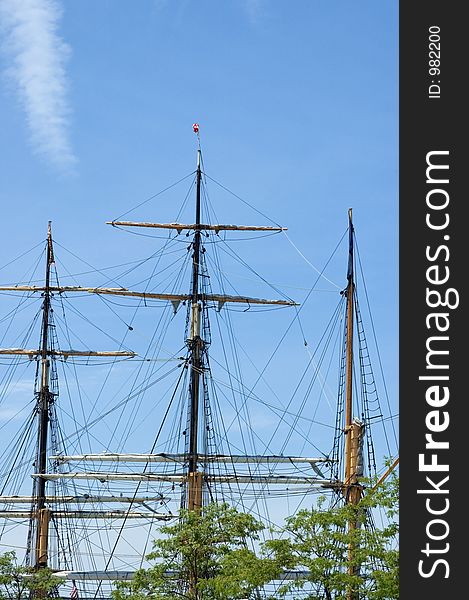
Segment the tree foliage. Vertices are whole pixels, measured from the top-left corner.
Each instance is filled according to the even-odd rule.
[[[206,505],[201,512],[183,511],[177,523],[160,528],[165,537],[154,541],[154,548],[147,558],[155,562],[150,568],[139,570],[131,582],[117,582],[113,595],[114,600],[140,600],[150,597],[154,600],[173,600],[178,597],[190,600],[229,600],[255,598],[255,590],[278,575],[279,567],[273,559],[259,556],[253,548],[264,526],[251,515],[240,512],[226,504],[214,504]]]
[[[279,597],[292,596],[302,590],[301,597],[309,600],[324,599],[343,600],[351,591],[353,598],[372,600],[391,600],[399,598],[399,570],[397,540],[398,528],[397,516],[398,496],[398,477],[392,477],[386,485],[370,486],[357,505],[343,504],[325,510],[322,498],[315,508],[300,511],[286,520],[285,526],[277,538],[266,542],[265,546],[283,568],[297,570],[305,573],[296,580],[285,583],[278,592]],[[375,524],[380,511],[384,511],[387,524],[379,527]]]
[[[61,578],[55,577],[50,569],[44,568],[37,570],[32,567],[18,565],[15,552],[7,552],[0,555],[0,600],[19,600],[30,599],[31,596],[43,598],[48,596],[51,591],[63,581]]]
[[[393,475],[386,483],[379,486],[370,484],[357,505],[339,503],[334,507],[326,509],[322,498],[314,508],[300,511],[286,519],[284,528],[273,532],[273,539],[260,543],[259,534],[265,527],[251,515],[239,512],[225,504],[210,504],[200,512],[183,511],[178,521],[161,529],[164,536],[154,541],[154,548],[147,558],[155,563],[147,569],[140,569],[131,582],[117,582],[113,595],[114,600],[174,600],[178,598],[189,600],[224,600],[259,599],[266,584],[275,580],[278,586],[272,598],[298,598],[310,600],[343,600],[350,598],[365,600],[393,600],[399,598],[399,582],[397,537],[398,531],[398,479]],[[282,581],[282,570],[293,570],[299,572],[297,579]],[[381,524],[380,517],[385,516],[386,525]]]

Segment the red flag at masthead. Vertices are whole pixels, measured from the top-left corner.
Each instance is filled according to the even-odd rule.
[[[199,133],[199,125],[198,123],[194,123],[193,125],[193,129],[194,133]]]

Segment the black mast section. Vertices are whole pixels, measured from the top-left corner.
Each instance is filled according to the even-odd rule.
[[[192,298],[191,341],[191,346],[192,354],[191,361],[192,365],[190,381],[190,400],[191,404],[190,413],[189,461],[189,477],[197,471],[198,435],[199,389],[200,376],[202,369],[202,362],[201,357],[203,345],[203,341],[200,336],[200,326],[201,308],[199,304],[199,287],[201,232],[200,228],[201,220],[201,152],[199,148],[196,178],[196,216],[195,223],[196,227],[194,236],[193,249]]]
[[[47,470],[47,455],[49,412],[52,395],[49,389],[49,359],[48,355],[49,333],[49,324],[51,308],[50,276],[51,266],[54,262],[51,229],[51,224],[49,221],[48,228],[45,285],[43,308],[41,351],[41,379],[38,397],[38,438],[37,461],[36,467],[39,474],[45,474]],[[37,522],[36,537],[36,567],[42,567],[47,566],[47,551],[48,521],[45,509],[46,491],[46,480],[40,476],[37,481],[36,498],[36,518]]]

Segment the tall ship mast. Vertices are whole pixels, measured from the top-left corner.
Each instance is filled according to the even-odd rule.
[[[130,232],[147,232],[163,246],[149,257],[106,269],[87,269],[95,281],[87,286],[68,274],[73,284],[63,285],[56,270],[57,252],[49,223],[44,255],[46,275],[41,283],[34,273],[28,281],[0,286],[9,302],[20,296],[18,308],[6,308],[4,340],[20,322],[24,345],[1,348],[3,398],[17,397],[28,368],[35,369],[33,402],[24,400],[19,415],[30,414],[2,451],[0,502],[0,529],[4,549],[13,548],[26,564],[38,569],[48,567],[64,578],[62,596],[73,583],[81,598],[109,597],[112,581],[129,579],[144,562],[161,525],[178,518],[179,510],[199,511],[210,502],[226,501],[271,525],[303,506],[312,506],[314,494],[328,494],[333,503],[358,503],[362,493],[361,478],[380,474],[372,431],[379,426],[387,454],[399,462],[386,429],[396,418],[380,400],[357,296],[352,211],[348,212],[348,277],[325,333],[299,365],[280,360],[280,396],[267,375],[293,325],[303,333],[302,305],[259,276],[229,244],[230,236],[260,237],[284,234],[287,229],[273,222],[262,225],[223,224],[213,221],[214,210],[207,192],[207,181],[219,185],[205,174],[197,126],[197,165],[183,204],[195,197],[194,221],[155,222],[114,219],[106,224]],[[239,317],[251,318],[269,318],[251,339],[258,345],[260,333],[274,333],[262,367],[254,363],[239,340],[234,325]],[[222,251],[232,262],[247,268],[251,279],[277,293],[277,298],[239,294],[221,263]],[[91,315],[73,307],[76,300],[83,305],[93,298],[100,303],[94,332],[114,342],[114,349],[91,349],[69,320],[68,313],[92,331]],[[338,387],[334,400],[325,378],[329,351],[339,364]],[[90,391],[70,380],[86,369],[94,369],[98,377],[85,376]],[[25,325],[24,311],[38,302],[34,329]],[[321,402],[335,408],[326,425],[317,417]],[[117,322],[121,337],[106,330],[111,316]],[[3,428],[10,434],[19,420],[16,414]],[[241,362],[247,363],[249,379],[242,374]],[[79,339],[82,349],[65,345]],[[314,433],[321,424],[327,435]],[[38,345],[30,347],[36,331]],[[130,347],[138,332],[137,348]],[[284,580],[298,574],[285,572]],[[257,428],[252,407],[257,409]],[[140,285],[129,286],[125,278]]]

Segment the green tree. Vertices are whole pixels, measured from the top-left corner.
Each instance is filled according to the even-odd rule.
[[[285,527],[280,533],[281,537],[266,542],[265,547],[283,568],[303,571],[305,575],[296,580],[285,583],[278,592],[278,597],[291,596],[302,589],[301,597],[310,600],[322,599],[339,600],[347,598],[347,593],[352,589],[354,598],[364,598],[368,600],[390,600],[399,598],[399,572],[397,540],[398,528],[398,478],[394,475],[386,484],[367,488],[358,505],[342,505],[324,510],[324,498],[320,499],[316,507],[310,510],[301,510],[297,514],[286,519]],[[386,517],[386,525],[379,527],[373,522],[381,509]],[[356,523],[357,527],[349,527],[349,523]]]
[[[199,511],[183,511],[176,523],[160,528],[165,537],[154,540],[154,548],[147,558],[155,563],[147,569],[137,571],[132,582],[116,582],[112,595],[115,600],[141,600],[151,598],[155,600],[174,600],[181,597],[190,600],[231,600],[256,598],[256,589],[278,576],[280,570],[274,559],[261,556],[251,547],[259,541],[259,534],[265,527],[251,515],[240,512],[226,504],[212,503]]]
[[[31,567],[22,566],[17,564],[16,554],[13,552],[7,552],[0,555],[0,600],[22,600],[29,599],[31,595],[42,598],[47,597],[50,592],[63,581],[61,578],[55,577],[50,569],[46,568],[36,570]]]

